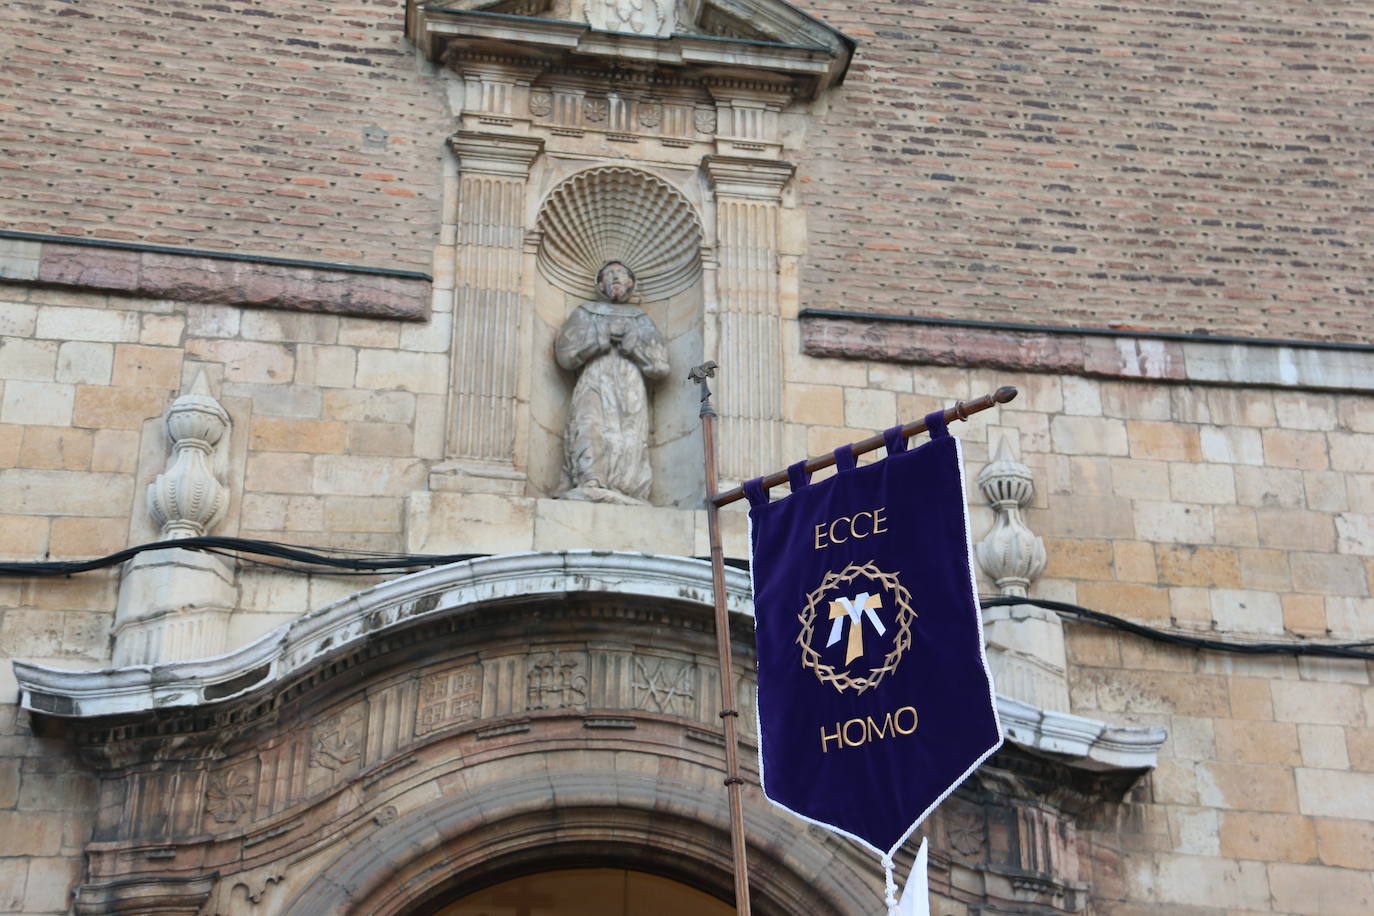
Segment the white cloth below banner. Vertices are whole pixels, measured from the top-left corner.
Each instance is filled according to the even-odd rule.
[[[903,890],[897,910],[897,916],[929,916],[928,867],[927,839],[923,838],[910,874]]]

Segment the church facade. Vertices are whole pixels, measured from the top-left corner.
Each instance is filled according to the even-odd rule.
[[[754,709],[749,573],[726,569],[734,676],[723,689],[715,646],[696,365],[718,362],[719,470],[726,487],[1011,384],[1018,396],[959,424],[988,651],[1007,743],[927,820],[933,913],[1364,913],[1374,909],[1374,697],[1367,641],[1374,628],[1374,317],[1371,277],[1369,16],[1337,4],[1155,6],[787,3],[776,0],[587,0],[126,3],[35,0],[0,10],[7,51],[0,86],[0,913],[435,914],[585,912],[729,912],[734,899],[720,698]],[[758,788],[756,723],[739,717],[752,908],[763,914],[880,913],[883,872],[871,855],[768,804]],[[727,558],[748,560],[746,519],[739,504],[721,511]],[[207,537],[87,570],[64,565],[155,542]]]

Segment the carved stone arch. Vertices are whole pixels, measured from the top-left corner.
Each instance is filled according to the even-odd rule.
[[[721,772],[708,764],[679,760],[671,775],[628,774],[609,768],[551,771],[483,783],[482,792],[442,796],[350,838],[345,849],[317,871],[280,912],[294,916],[333,914],[396,916],[425,913],[486,886],[524,875],[565,868],[612,867],[643,871],[678,881],[728,901],[733,896],[728,819],[724,793],[716,790]],[[835,840],[819,842],[779,811],[767,806],[750,811],[751,902],[755,911],[766,916],[804,913],[823,916],[872,911],[878,906],[872,874],[837,853]],[[472,769],[498,771],[510,764],[500,757]],[[598,755],[611,764],[616,752],[608,750]],[[405,809],[402,796],[393,807]],[[482,773],[465,774],[480,781]]]
[[[597,165],[567,176],[546,195],[539,208],[536,223],[540,236],[537,258],[540,271],[555,286],[575,296],[587,297],[593,290],[595,276],[602,265],[611,260],[623,261],[636,274],[638,298],[647,302],[670,298],[696,283],[701,274],[702,221],[687,196],[666,181],[642,169],[619,165]]]

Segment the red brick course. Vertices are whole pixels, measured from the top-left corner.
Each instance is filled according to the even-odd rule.
[[[804,306],[893,311],[934,317],[1310,339],[1367,340],[1374,329],[1374,144],[1374,9],[1342,2],[1091,3],[1072,0],[1006,4],[961,0],[911,3],[810,0],[801,6],[860,41],[854,64],[818,126],[809,132],[798,175],[809,224],[810,252],[802,272]]]
[[[438,235],[442,143],[449,129],[441,90],[404,37],[404,0],[347,0],[340,4],[289,0],[83,0],[78,4],[46,0],[11,0],[0,9],[0,227],[14,230],[427,271]]]

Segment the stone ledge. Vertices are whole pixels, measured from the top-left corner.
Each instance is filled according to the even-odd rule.
[[[1076,375],[1129,380],[1259,386],[1315,390],[1374,392],[1374,347],[1355,345],[1325,345],[1319,342],[1191,338],[1063,328],[996,326],[911,318],[902,315],[805,311],[801,312],[802,348],[807,355],[930,365]]]
[[[428,316],[432,283],[424,274],[396,271],[376,271],[348,266],[249,258],[142,246],[83,243],[79,240],[7,239],[0,253],[0,278],[78,289],[183,301],[421,321]]]
[[[1154,768],[1158,762],[1158,752],[1167,738],[1167,730],[1158,726],[1144,727],[1113,726],[1103,722],[1067,713],[1046,710],[998,694],[997,707],[1006,739],[1028,749],[1073,758],[1077,766],[1097,770],[1121,770]]]

